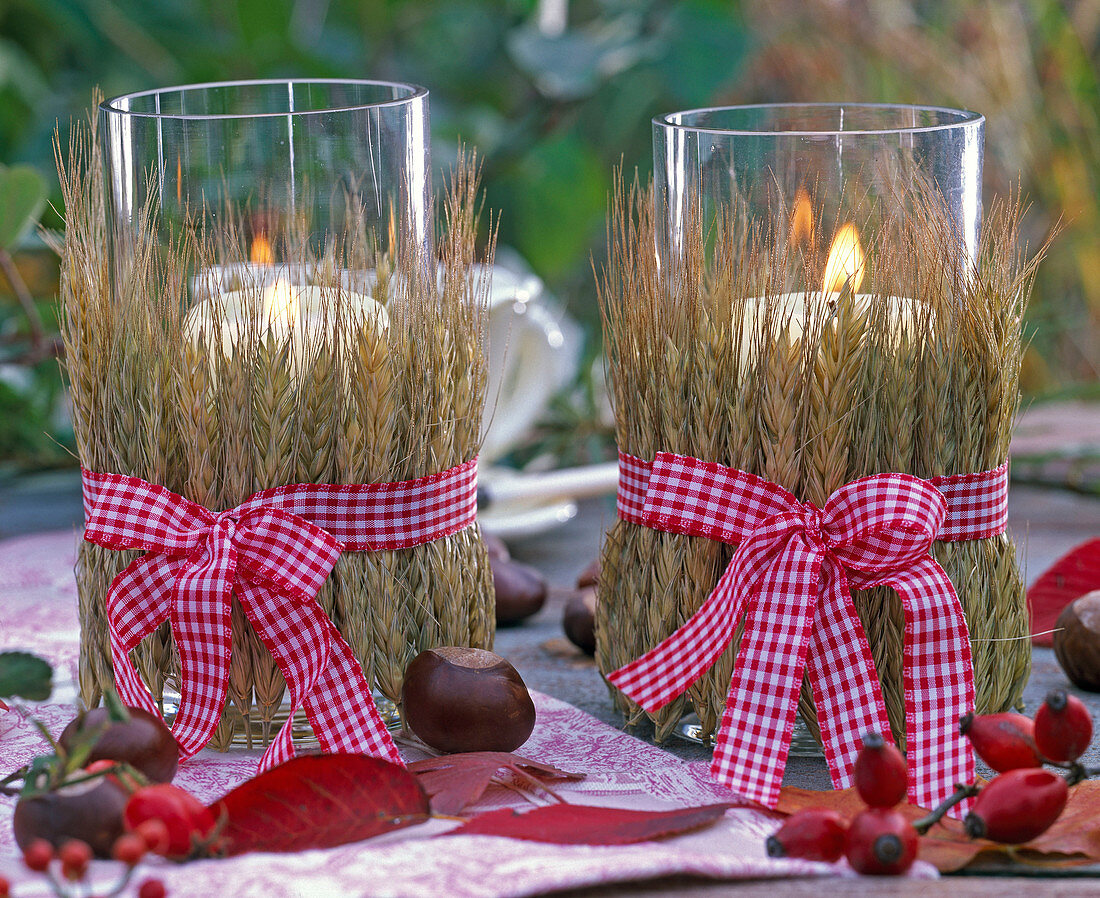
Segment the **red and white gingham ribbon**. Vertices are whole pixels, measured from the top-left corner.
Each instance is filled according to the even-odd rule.
[[[931,808],[951,794],[955,783],[972,781],[975,767],[968,743],[958,732],[957,719],[974,707],[974,691],[970,644],[962,609],[950,579],[929,552],[933,540],[981,539],[1004,531],[1007,521],[1007,463],[991,471],[925,480],[904,474],[881,474],[859,479],[836,490],[821,509],[799,501],[784,488],[749,473],[688,457],[659,452],[652,463],[620,452],[619,516],[656,530],[707,537],[739,546],[708,600],[682,627],[646,654],[607,676],[621,691],[650,712],[666,705],[702,676],[730,644],[741,619],[744,630],[711,768],[716,778],[744,796],[773,808],[777,804],[804,672],[812,686],[828,764],[836,789],[849,785],[861,733],[875,729],[890,739],[890,728],[872,656],[849,590],[887,584],[898,592],[905,614],[904,665],[910,801]]]
[[[231,599],[235,593],[259,637],[275,658],[290,691],[292,711],[304,710],[325,752],[363,751],[400,764],[401,759],[378,712],[357,659],[315,598],[343,549],[366,551],[405,548],[458,532],[476,521],[476,458],[447,471],[405,482],[357,485],[296,484],[257,492],[234,509],[215,513],[164,488],[135,477],[83,471],[86,540],[111,549],[145,551],[113,580],[106,602],[115,678],[122,700],[156,714],[152,697],[130,661],[129,651],[168,619],[180,654],[180,705],[172,730],[185,758],[200,750],[211,738],[225,704],[231,649]],[[260,761],[263,770],[294,756],[289,719]]]

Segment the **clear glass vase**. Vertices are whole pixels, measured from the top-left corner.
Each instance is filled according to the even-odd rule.
[[[206,227],[216,233],[239,228],[244,238],[263,238],[255,253],[261,264],[279,252],[277,242],[291,236],[321,250],[325,240],[343,236],[353,223],[380,252],[393,250],[398,239],[430,257],[433,228],[428,90],[414,85],[376,81],[276,80],[201,84],[152,90],[112,98],[100,104],[100,129],[106,167],[108,215],[118,226],[119,251],[144,214],[155,212],[163,238],[187,228]]]
[[[1019,395],[1020,292],[998,260],[1015,256],[1011,226],[983,231],[982,172],[984,117],[973,112],[932,107],[855,104],[781,104],[684,110],[654,117],[652,206],[645,191],[626,192],[612,216],[612,261],[607,285],[610,362],[621,451],[646,458],[664,450],[752,471],[820,508],[840,485],[870,474],[900,471],[923,478],[989,471],[1004,463]],[[652,649],[701,607],[733,553],[733,547],[656,531],[620,519],[605,542],[597,660],[605,675]],[[986,540],[935,543],[933,552],[956,586],[972,635],[977,705],[982,712],[1010,707],[1021,695],[1029,663],[1026,608],[1013,545],[1003,533]],[[905,737],[901,607],[892,591],[878,586],[854,596],[878,670],[894,734]],[[660,738],[679,730],[709,740],[721,722],[736,655],[730,648],[685,696],[649,715]],[[816,725],[812,699],[804,689],[801,709],[812,734]],[[645,713],[619,694],[617,704],[634,720]]]
[[[110,288],[117,313],[99,347],[90,326],[83,335],[91,353],[111,356],[120,411],[111,411],[100,456],[81,461],[159,483],[211,509],[230,509],[260,489],[291,483],[368,483],[410,480],[456,466],[476,455],[484,392],[484,297],[471,269],[477,227],[462,218],[436,260],[427,90],[414,85],[375,81],[277,80],[189,85],[128,94],[102,102],[98,119]],[[385,552],[345,552],[317,597],[377,688],[376,701],[392,719],[406,661],[422,649],[440,644],[492,645],[492,582],[476,527],[424,545]],[[235,600],[229,702],[214,744],[267,742],[285,717],[283,678]],[[83,693],[90,699],[109,674],[103,635],[103,594],[128,553],[82,547]],[[173,702],[173,646],[167,625],[136,649],[137,667],[167,711]],[[459,598],[445,594],[443,577],[430,577],[437,564],[447,566],[451,587],[462,582]],[[470,205],[472,186],[461,198],[448,197],[448,214]],[[424,377],[435,377],[430,395],[423,395]]]
[[[787,236],[789,242],[820,251],[820,243],[853,217],[866,226],[878,217],[913,214],[916,204],[935,204],[951,224],[954,238],[975,258],[982,217],[981,188],[985,117],[968,111],[934,107],[825,103],[718,107],[671,113],[653,119],[655,210],[658,255],[664,270],[682,256],[692,227],[709,234],[726,225],[733,209],[744,225]]]

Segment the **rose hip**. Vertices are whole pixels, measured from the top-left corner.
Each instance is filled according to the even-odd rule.
[[[143,838],[135,833],[125,833],[116,840],[112,848],[112,858],[131,867],[136,866],[147,851],[147,846]],[[167,841],[167,836],[165,832],[165,841]]]
[[[167,893],[163,882],[157,879],[148,879],[140,884],[138,891],[138,898],[163,898]]]
[[[918,847],[918,834],[910,822],[898,811],[886,808],[869,808],[856,816],[849,827],[847,844],[845,853],[849,863],[856,872],[867,875],[901,875],[908,871],[917,857]]]
[[[171,858],[185,858],[191,854],[196,845],[208,841],[215,827],[215,821],[211,812],[191,794],[171,784],[157,784],[139,789],[130,798],[126,805],[123,817],[127,829],[133,831],[149,820],[161,820],[167,829],[168,837],[167,849],[160,853]]]
[[[72,881],[80,881],[85,875],[92,857],[92,850],[86,842],[78,839],[73,839],[64,843],[59,850],[58,855],[61,865],[63,876]]]
[[[47,869],[54,856],[53,847],[49,841],[41,838],[35,838],[24,847],[23,858],[24,865],[29,869],[36,872],[43,872]]]
[[[984,838],[1007,844],[1018,844],[1030,841],[1047,830],[1062,812],[1068,799],[1068,787],[1065,779],[1050,771],[1039,768],[1013,770],[999,775],[982,789],[964,823],[967,833],[974,838]]]
[[[1057,689],[1050,692],[1036,713],[1035,720],[1035,739],[1039,752],[1046,758],[1054,762],[1065,763],[1076,761],[1087,748],[1091,740],[1093,727],[1091,716],[1081,700],[1062,689]]]
[[[836,862],[844,852],[848,824],[840,814],[829,809],[813,808],[800,811],[787,818],[776,833],[767,838],[766,847],[768,856],[775,858],[797,858],[817,861]]]
[[[1041,759],[1036,746],[1034,723],[1022,714],[1006,712],[986,715],[966,714],[959,722],[960,733],[969,739],[974,750],[988,766],[999,774],[1015,769],[1041,767]]]
[[[133,834],[141,839],[147,851],[160,855],[167,854],[169,843],[169,832],[164,822],[159,819],[153,818],[144,821],[134,828]]]
[[[907,769],[906,760],[896,746],[888,742],[878,733],[870,732],[863,735],[863,745],[858,754],[854,766],[854,784],[861,798],[869,807],[889,808],[894,806],[905,798],[907,787]]]

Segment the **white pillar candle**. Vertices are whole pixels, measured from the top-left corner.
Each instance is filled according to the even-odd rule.
[[[184,326],[185,337],[197,345],[204,345],[212,357],[216,346],[228,358],[239,343],[272,337],[278,341],[289,340],[291,344],[291,360],[295,371],[301,370],[320,343],[333,344],[338,314],[342,319],[342,327],[348,336],[368,325],[380,332],[388,328],[389,320],[384,306],[365,294],[328,287],[294,285],[284,279],[251,289],[212,293],[189,309]]]

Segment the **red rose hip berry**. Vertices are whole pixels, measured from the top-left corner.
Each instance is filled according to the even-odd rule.
[[[112,858],[130,867],[136,866],[148,850],[145,840],[135,832],[133,833],[125,833],[116,840],[112,848]],[[165,843],[168,837],[165,833]]]
[[[35,838],[26,845],[23,852],[23,863],[29,869],[36,872],[43,872],[48,869],[50,863],[54,857],[53,845],[44,838]]]
[[[908,871],[916,859],[918,850],[918,834],[910,822],[898,811],[886,808],[872,807],[858,814],[853,820],[849,828],[845,854],[850,865],[856,872],[866,875],[901,875]]]
[[[869,807],[886,808],[893,807],[905,798],[907,789],[907,771],[906,760],[896,746],[888,742],[878,733],[870,732],[863,735],[863,745],[858,754],[854,766],[854,784],[861,798]]]
[[[1044,832],[1057,820],[1068,800],[1068,787],[1065,779],[1050,771],[1040,768],[1012,770],[999,775],[982,789],[964,823],[967,833],[974,838],[984,838],[1007,844],[1019,844],[1030,841]]]
[[[215,827],[215,821],[210,810],[189,793],[171,784],[156,784],[138,790],[130,798],[126,805],[123,817],[127,830],[140,832],[141,826],[150,820],[159,820],[166,826],[168,837],[166,849],[159,852],[170,858],[184,858],[189,856],[196,847],[209,841]]]
[[[846,841],[847,823],[839,813],[828,809],[812,808],[797,812],[786,819],[778,831],[766,839],[766,850],[769,857],[778,858],[797,858],[816,861],[835,862],[843,855]]]
[[[974,750],[989,767],[999,773],[1015,769],[1041,767],[1041,759],[1036,745],[1034,724],[1028,717],[1016,713],[1007,712],[980,716],[970,712],[960,719],[959,727],[960,733],[969,739]]]
[[[165,898],[167,892],[163,882],[157,879],[148,879],[141,883],[137,893],[138,898]]]
[[[1042,756],[1052,761],[1062,763],[1075,762],[1088,747],[1091,740],[1093,727],[1091,716],[1081,700],[1062,689],[1057,689],[1050,692],[1036,713],[1035,720],[1035,738],[1038,749]]]
[[[84,878],[92,857],[92,849],[85,841],[74,839],[64,843],[58,851],[58,857],[61,863],[62,873],[69,880],[78,881]]]

